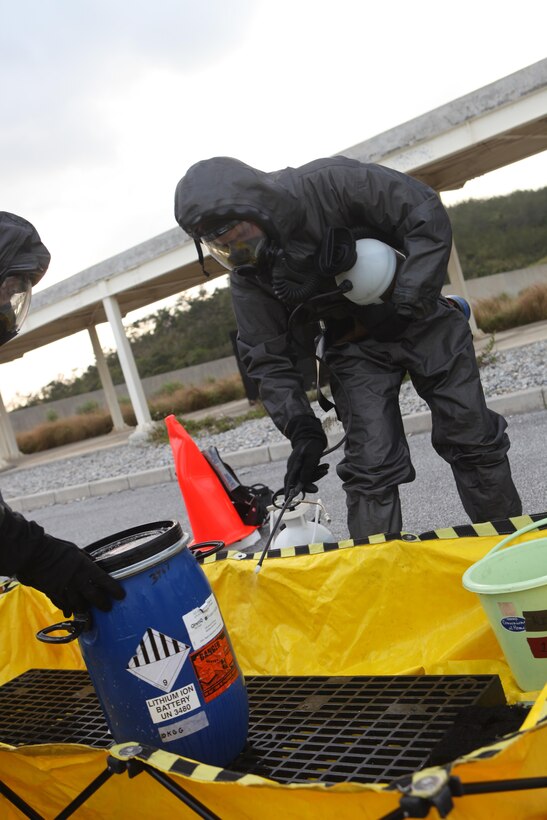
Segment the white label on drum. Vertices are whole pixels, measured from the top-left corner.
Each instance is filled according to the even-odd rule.
[[[146,700],[146,704],[151,718],[154,724],[165,722],[189,713],[200,707],[199,697],[196,691],[194,684],[191,683],[165,695]]]
[[[202,711],[191,717],[173,724],[159,728],[158,732],[163,743],[168,743],[195,733],[207,727],[209,723],[206,713]]]
[[[194,649],[199,649],[207,643],[218,634],[224,625],[222,617],[216,599],[212,593],[201,606],[197,607],[182,617]]]
[[[127,671],[154,686],[166,692],[170,692],[183,665],[190,651],[190,647],[181,641],[171,638],[156,630],[148,628],[136,649],[135,654],[128,663]]]

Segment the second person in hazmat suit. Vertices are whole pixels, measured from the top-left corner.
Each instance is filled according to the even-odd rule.
[[[0,495],[0,575],[16,578],[22,583],[45,593],[56,606],[63,610],[65,616],[88,610],[92,606],[107,611],[111,608],[113,599],[122,599],[125,594],[123,587],[74,544],[47,534],[40,525],[10,508]],[[28,312],[33,288],[41,279],[49,267],[50,255],[33,225],[21,216],[3,210],[0,214],[0,345],[10,341],[17,335]]]
[[[507,457],[509,446],[505,419],[486,406],[467,318],[441,296],[452,244],[450,219],[436,192],[416,179],[388,168],[343,157],[316,160],[304,166],[266,173],[231,158],[217,157],[194,164],[178,183],[175,196],[175,220],[195,241],[202,262],[202,244],[229,272],[241,357],[251,377],[258,383],[261,400],[276,426],[290,439],[292,447],[285,478],[285,492],[294,487],[310,488],[329,468],[319,463],[327,442],[320,422],[311,409],[295,362],[301,356],[297,343],[311,323],[320,320],[326,332],[325,360],[331,374],[332,393],[347,434],[344,456],[337,468],[346,494],[349,534],[355,540],[376,533],[398,533],[403,527],[398,487],[415,479],[398,401],[401,384],[407,373],[432,412],[432,443],[438,454],[450,464],[462,503],[472,523],[519,515],[522,509]],[[336,286],[337,276],[355,262],[355,239],[363,236],[382,241],[398,252],[399,263],[393,284],[377,304],[355,304]]]

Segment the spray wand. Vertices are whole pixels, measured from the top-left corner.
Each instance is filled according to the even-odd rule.
[[[272,529],[256,566],[254,572],[258,574],[262,568],[262,564],[267,554],[276,533],[278,529],[284,514],[290,506],[294,499],[302,490],[302,485],[298,484],[295,488],[290,488]]]

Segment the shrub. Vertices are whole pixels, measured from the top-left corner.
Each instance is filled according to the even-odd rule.
[[[136,426],[137,420],[132,405],[128,403],[121,407],[122,418],[126,424],[131,427]]]
[[[112,430],[112,420],[109,412],[99,410],[95,402],[90,401],[78,408],[77,415],[58,420],[55,411],[49,411],[55,417],[29,431],[17,435],[18,448],[26,454],[45,450],[93,437],[106,434]],[[149,401],[150,414],[155,421],[161,421],[169,414],[182,415],[244,397],[245,393],[243,385],[239,376],[236,376],[208,384],[202,388],[192,386],[185,388],[182,384],[169,395],[157,396]],[[118,399],[124,422],[131,427],[136,426],[137,421],[130,400],[126,397]],[[219,421],[218,431],[229,428],[221,425],[235,424],[225,419]]]
[[[21,452],[27,454],[38,452],[101,435],[108,433],[112,428],[112,421],[110,415],[106,413],[96,413],[83,416],[73,416],[39,425],[32,430],[17,435],[17,443]]]
[[[81,405],[76,408],[76,415],[84,415],[88,414],[95,413],[99,410],[99,405],[95,400],[90,400]]]
[[[160,398],[164,396],[170,396],[182,389],[183,389],[184,385],[180,382],[175,381],[164,383],[158,391],[153,396]]]
[[[245,394],[244,388],[239,376],[234,376],[221,380],[215,381],[202,387],[191,385],[187,387],[183,385],[169,395],[156,395],[149,403],[151,415],[154,420],[161,420],[171,414],[184,414],[211,407],[237,399],[244,398]]]
[[[537,283],[520,292],[516,298],[512,298],[505,294],[487,299],[478,300],[473,307],[473,311],[478,327],[486,333],[506,330],[539,321],[547,319],[547,285]]]

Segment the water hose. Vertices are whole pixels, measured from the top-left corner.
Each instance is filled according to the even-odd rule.
[[[331,377],[336,380],[347,400],[347,421],[343,435],[337,443],[323,451],[322,457],[330,454],[340,448],[346,441],[350,432],[352,423],[352,413],[351,404],[347,392],[343,383],[336,373],[329,370]],[[310,351],[305,343],[298,338],[294,328],[295,320],[300,310],[306,307],[306,303],[301,303],[292,310],[288,320],[288,338],[294,342],[306,355],[310,355]],[[323,357],[324,345],[318,345],[313,353],[314,358],[317,362],[327,367]],[[339,290],[323,294],[308,300],[308,304],[311,302],[320,300],[340,292]],[[320,391],[319,378],[317,384],[317,392],[319,396]]]
[[[290,506],[295,497],[303,490],[300,484],[295,487],[290,489],[280,510],[280,512],[271,531],[255,568],[254,571],[257,574],[261,571],[262,565],[279,527],[284,514]]]

